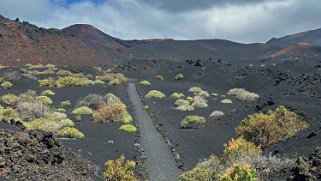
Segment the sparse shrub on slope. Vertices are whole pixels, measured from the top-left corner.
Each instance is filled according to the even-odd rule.
[[[53,103],[51,99],[52,98],[50,98],[46,96],[38,96],[38,98],[43,104],[48,105],[52,104]]]
[[[151,83],[150,82],[146,80],[143,80],[139,82],[139,85],[151,85]]]
[[[127,112],[126,109],[125,105],[124,105],[120,103],[117,103],[113,104],[104,104],[99,106],[98,110],[95,111],[93,115],[93,121],[98,122],[123,122]]]
[[[184,78],[184,75],[180,73],[181,74],[178,74],[175,76],[175,80],[180,80]]]
[[[205,118],[200,116],[194,115],[190,115],[192,116],[188,116],[183,119],[180,123],[181,127],[183,128],[187,128],[197,126],[204,126],[206,122]]]
[[[220,164],[220,160],[215,155],[211,155],[208,160],[205,161],[198,164],[197,165],[197,166],[192,169],[188,171],[183,173],[179,178],[179,181],[209,181],[216,180],[215,175],[219,173],[222,169],[222,167]]]
[[[233,103],[232,100],[228,99],[225,99],[221,100],[221,103],[226,104],[232,104]]]
[[[46,96],[52,96],[56,94],[52,91],[50,90],[45,90],[43,91],[42,91],[41,95]]]
[[[244,101],[252,101],[260,97],[259,96],[259,95],[255,93],[250,92],[242,88],[233,88],[235,89],[231,89],[228,91],[228,95],[234,96],[238,99]]]
[[[195,107],[208,107],[207,100],[201,96],[194,96],[192,106]]]
[[[66,77],[59,77],[55,82],[55,86],[59,88],[66,87],[77,87],[86,86],[94,83],[90,80],[84,77],[76,77],[72,76],[68,76]]]
[[[161,91],[155,90],[151,90],[153,91],[149,91],[145,96],[147,98],[159,98],[157,99],[164,98],[165,97],[165,93],[164,95]]]
[[[205,98],[205,97],[209,97],[211,95],[206,91],[202,90],[202,91],[197,94],[197,95]]]
[[[194,110],[194,107],[190,105],[190,102],[186,100],[182,99],[177,99],[174,104],[175,105],[177,110],[184,111],[190,111]]]
[[[173,92],[171,95],[172,98],[179,99],[186,97],[185,96],[183,93]]]
[[[115,160],[108,160],[105,164],[105,170],[103,174],[103,175],[107,181],[139,181],[138,177],[137,179],[134,171],[136,164],[134,161],[126,161],[126,164],[125,162],[125,158],[122,154],[122,156],[114,161]]]
[[[232,167],[228,168],[224,174],[219,174],[218,176],[219,180],[224,181],[256,181],[256,169],[252,168],[251,167],[249,164],[239,165],[241,164],[234,164]]]
[[[156,75],[155,78],[157,80],[164,80],[164,77],[161,75]]]
[[[55,82],[54,78],[50,77],[49,78],[41,80],[38,81],[40,87],[54,87],[55,86]]]
[[[298,132],[308,127],[308,123],[300,120],[297,114],[288,110],[284,106],[280,106],[279,108],[266,114],[262,113],[258,113],[251,115],[247,118],[242,121],[240,125],[236,128],[237,134],[244,137],[245,139],[253,142],[258,145],[261,145],[262,147],[266,147],[273,144],[291,137]]]
[[[197,94],[201,92],[202,91],[204,91],[199,87],[191,87],[189,90],[189,91],[194,93]]]
[[[68,100],[66,101],[64,101],[59,104],[64,107],[68,107],[72,105],[70,101]]]
[[[236,140],[232,138],[232,140],[228,142],[229,143],[225,145],[225,150],[224,148],[222,159],[227,162],[233,163],[234,161],[239,159],[243,157],[250,156],[260,153],[261,153],[261,148],[257,146],[253,143],[248,141],[241,137],[240,137],[236,139]]]
[[[215,118],[220,117],[224,115],[224,112],[222,111],[213,111],[210,115],[209,117],[214,117]]]
[[[3,95],[1,98],[1,101],[6,104],[8,105],[12,105],[11,106],[15,104],[16,104],[16,103],[19,99],[19,97],[14,94],[5,94],[7,95]]]
[[[84,138],[85,135],[77,129],[72,127],[65,127],[63,128],[58,131],[58,135],[59,137],[72,138],[76,138],[80,139]]]
[[[77,115],[78,115],[93,114],[93,110],[90,108],[86,106],[83,106],[79,107],[73,110],[72,113],[72,114]]]
[[[127,82],[128,79],[126,78],[124,74],[120,73],[107,73],[107,74],[100,76],[96,76],[96,79],[103,81],[107,83],[109,84],[107,85],[119,85],[119,84]]]
[[[6,82],[1,83],[1,87],[5,89],[10,89],[11,88],[13,84],[8,81],[4,81]]]
[[[97,79],[97,80],[94,81],[94,84],[97,85],[101,85],[105,84],[105,82]]]
[[[85,97],[78,102],[76,107],[86,106],[90,108],[95,110],[98,109],[99,106],[106,103],[106,99],[103,96],[95,94],[89,94],[89,95]]]
[[[134,125],[130,124],[127,124],[123,125],[118,129],[125,132],[130,132],[130,133],[138,131],[137,130],[137,129]]]
[[[20,121],[20,118],[18,114],[14,109],[10,108],[5,108],[0,105],[0,121],[10,122],[13,121],[13,122]]]

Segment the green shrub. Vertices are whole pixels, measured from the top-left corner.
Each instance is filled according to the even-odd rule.
[[[71,76],[73,73],[67,70],[60,70],[55,74],[62,76]]]
[[[125,163],[124,164],[125,158],[122,154],[122,156],[114,161],[115,160],[108,160],[105,164],[105,170],[103,174],[106,180],[111,181],[139,181],[139,179],[135,177],[135,173],[134,171],[136,164],[134,161],[128,161]]]
[[[203,90],[201,91],[196,95],[206,98],[204,97],[209,97],[210,96],[208,92]]]
[[[6,104],[8,105],[12,105],[11,106],[15,104],[16,104],[16,103],[19,99],[19,97],[14,94],[5,94],[7,95],[3,95],[1,98],[1,101]]]
[[[72,105],[70,101],[68,100],[66,101],[64,101],[59,104],[64,107],[68,107]]]
[[[72,113],[72,114],[77,115],[92,114],[93,114],[93,110],[91,108],[84,106],[80,106],[82,107],[79,107],[73,110]]]
[[[189,89],[189,91],[194,93],[197,94],[203,91],[200,87],[194,87],[196,86],[192,87]]]
[[[240,125],[236,129],[237,135],[242,136],[247,140],[251,141],[258,145],[262,145],[264,148],[268,146],[276,143],[282,140],[288,139],[298,132],[308,127],[308,123],[300,120],[297,114],[288,110],[284,106],[280,106],[274,111],[270,111],[266,114],[262,113],[258,113],[251,115],[247,118],[242,121]]]
[[[189,96],[185,98],[187,99],[186,100],[190,102],[191,104],[194,100],[194,98]]]
[[[65,127],[73,127],[74,125],[73,121],[69,119],[65,119],[59,120],[57,117],[53,116],[49,116],[49,117],[40,118],[30,121],[23,121],[23,126],[24,126],[26,130],[39,130],[47,132],[56,133],[58,133],[59,130]]]
[[[107,85],[119,85],[119,84],[127,82],[128,80],[125,76],[124,74],[120,73],[108,73],[102,76],[96,76],[96,79],[103,81],[107,83],[109,84]]]
[[[72,76],[69,76],[65,77],[59,77],[55,82],[55,86],[59,88],[66,87],[78,87],[85,86],[89,85],[93,83],[92,81],[84,77],[76,77]]]
[[[227,169],[225,173],[221,175],[220,173],[218,176],[219,180],[224,181],[256,181],[256,169],[252,168],[251,167],[249,164],[239,165],[241,164],[234,164],[232,167]]]
[[[227,162],[232,163],[237,160],[243,157],[250,156],[252,156],[256,154],[261,153],[261,148],[257,146],[253,143],[248,141],[241,137],[239,137],[239,138],[235,140],[233,139],[223,146],[225,146],[223,153],[222,159]]]
[[[219,96],[219,94],[217,93],[211,93],[212,96]]]
[[[215,180],[215,175],[220,172],[222,166],[220,164],[220,160],[215,155],[211,155],[207,160],[203,162],[198,164],[197,166],[190,170],[185,172],[179,177],[179,181],[210,181]]]
[[[164,80],[164,77],[161,75],[156,75],[155,78],[157,80]]]
[[[61,137],[70,138],[74,138],[83,139],[84,137],[84,133],[80,132],[78,129],[71,127],[65,127],[61,129],[58,132],[58,136]]]
[[[203,107],[208,107],[207,100],[201,96],[197,96],[199,95],[195,96],[194,95],[193,101],[191,105],[194,107],[200,107],[205,108]]]
[[[213,117],[216,118],[224,115],[224,112],[222,111],[213,111],[210,115],[209,117]]]
[[[13,84],[7,81],[6,81],[2,83],[1,86],[2,88],[6,89],[10,89],[11,88]]]
[[[184,78],[183,74],[179,73],[181,74],[177,74],[175,77],[175,80],[180,80]]]
[[[128,120],[127,119],[131,119],[131,117],[129,118],[128,115],[130,116],[127,112],[126,109],[125,105],[121,103],[116,103],[112,104],[106,104],[100,105],[97,111],[94,111],[93,117],[93,121],[98,122],[124,122],[125,117],[127,117],[126,120],[128,123]]]
[[[150,82],[146,80],[143,80],[138,83],[141,85],[151,85],[151,83]]]
[[[62,108],[57,108],[53,110],[63,113],[66,113],[66,109]]]
[[[96,85],[101,85],[106,83],[102,81],[97,79],[97,80],[94,81],[95,86]]]
[[[232,100],[228,99],[225,99],[221,100],[221,103],[225,104],[229,104],[233,103]]]
[[[188,116],[183,119],[180,123],[181,127],[184,128],[195,126],[204,126],[206,122],[205,118],[200,116],[194,115],[190,115],[192,116]]]
[[[19,121],[20,121],[20,118],[17,112],[12,108],[3,108],[0,104],[0,120],[7,122],[14,121],[14,122]]]
[[[182,99],[177,99],[174,104],[175,105],[177,110],[184,111],[190,111],[194,110],[194,107],[190,105],[190,102],[186,100]]]
[[[186,96],[182,93],[175,92],[171,94],[171,97],[176,99],[180,99],[185,97]]]
[[[45,90],[43,91],[42,91],[41,95],[46,96],[52,96],[56,94],[52,91],[50,90]]]
[[[132,117],[126,110],[123,114],[123,122],[126,123],[132,122]]]
[[[147,98],[158,98],[158,99],[166,97],[164,96],[166,95],[161,92],[156,90],[151,90],[153,91],[149,91],[145,96]]]
[[[118,129],[125,132],[136,132],[137,130],[137,129],[134,125],[130,124],[126,124],[124,125],[123,125]]]
[[[43,104],[48,105],[52,104],[53,103],[51,99],[52,98],[50,98],[46,96],[38,96],[38,98]]]
[[[259,95],[255,93],[250,92],[242,88],[233,88],[235,89],[231,89],[228,91],[228,95],[234,96],[238,99],[244,101],[252,101],[260,97],[259,96]]]
[[[38,81],[40,87],[51,87],[55,86],[55,80],[51,77],[49,77],[49,78],[41,80]]]

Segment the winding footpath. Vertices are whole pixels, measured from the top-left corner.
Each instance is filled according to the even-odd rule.
[[[135,84],[130,83],[127,90],[130,100],[133,106],[135,116],[138,121],[138,126],[140,131],[141,137],[141,145],[145,153],[146,158],[145,163],[150,181],[177,181],[180,173],[173,155],[169,147],[161,135],[156,129],[150,116],[147,111],[143,109],[143,104],[139,95],[136,88]]]

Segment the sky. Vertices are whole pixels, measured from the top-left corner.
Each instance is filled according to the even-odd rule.
[[[20,20],[27,21],[38,26],[49,28],[56,28],[60,29],[75,24],[90,24],[110,35],[118,38],[125,39],[171,38],[187,40],[196,39],[226,39],[237,42],[246,43],[265,42],[274,37],[281,37],[286,35],[313,29],[321,28],[321,0],[0,0],[0,14],[11,19],[20,18]]]

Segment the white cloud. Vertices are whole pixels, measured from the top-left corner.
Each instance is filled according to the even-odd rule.
[[[99,4],[95,4],[90,1],[84,1],[66,6],[65,0],[0,0],[0,13],[11,18],[19,17],[22,19],[43,27],[51,27],[62,28],[77,23],[82,23],[91,24],[113,36],[125,39],[160,38],[193,39],[206,39],[211,38],[228,39],[241,42],[264,42],[274,36],[282,36],[288,34],[315,28],[319,28],[321,21],[319,17],[319,12],[321,12],[321,4],[316,0],[285,0],[281,1],[273,0],[257,3],[234,4],[230,3],[217,6],[211,6],[201,9],[199,8],[176,11],[166,11],[166,9],[160,9],[152,3],[146,3],[140,0],[109,0]]]

